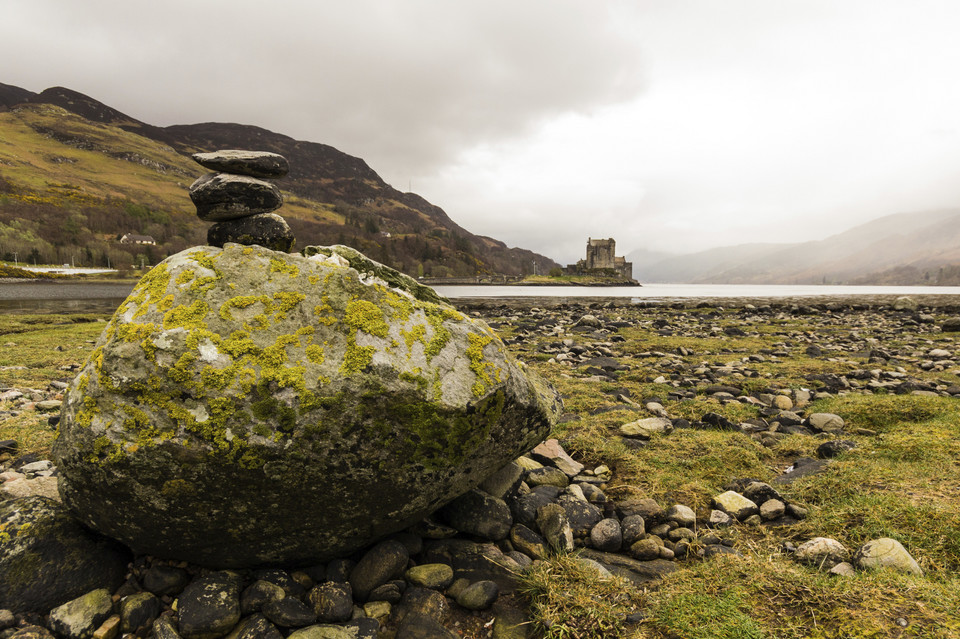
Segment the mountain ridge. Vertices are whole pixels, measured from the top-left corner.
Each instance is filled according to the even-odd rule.
[[[637,279],[648,281],[732,284],[903,284],[960,285],[960,277],[955,276],[960,266],[960,208],[885,215],[823,239],[797,243],[773,244],[748,244],[715,248],[685,255],[673,256],[649,265],[642,271],[634,274]]]
[[[62,146],[128,158],[175,178],[183,196],[175,199],[168,188],[161,199],[145,197],[142,203],[131,189],[115,189],[130,201],[123,205],[164,208],[156,217],[176,217],[178,226],[188,225],[170,247],[202,239],[206,225],[181,214],[189,208],[186,185],[205,171],[196,165],[182,163],[152,144],[156,143],[185,158],[194,152],[228,148],[244,148],[276,152],[288,158],[291,173],[278,183],[285,195],[283,214],[293,228],[299,245],[345,243],[411,275],[454,276],[519,275],[536,270],[544,273],[558,264],[548,257],[467,231],[440,208],[415,193],[403,193],[389,185],[363,160],[325,144],[303,141],[253,125],[214,122],[158,127],[139,120],[82,93],[58,85],[37,93],[0,83],[0,127],[14,127],[25,150],[39,158],[61,158],[30,175],[14,154],[0,155],[0,191],[5,194],[7,204],[0,208],[0,224],[7,224],[7,231],[0,227],[0,258],[5,244],[49,254],[62,238],[49,238],[29,248],[24,242],[25,234],[19,232],[19,245],[8,237],[13,207],[44,219],[53,218],[53,211],[28,210],[30,201],[52,200],[50,183],[73,183],[58,179],[56,162],[97,164],[102,158],[60,153]],[[103,177],[123,182],[134,179],[115,165]],[[58,107],[91,125],[42,111],[45,106]],[[88,210],[77,214],[100,218],[117,216],[109,212]],[[145,225],[125,220],[131,231],[146,232]],[[118,131],[152,141],[140,143]],[[98,189],[84,182],[83,193]],[[101,198],[100,207],[116,206]],[[37,183],[45,179],[48,186],[37,189]],[[33,235],[48,230],[40,224]],[[151,260],[161,251],[152,249]]]

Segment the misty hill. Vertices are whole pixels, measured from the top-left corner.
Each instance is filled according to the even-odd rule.
[[[901,284],[960,285],[960,209],[896,214],[883,217],[822,240],[792,244],[755,244],[718,248],[691,254],[671,257],[635,270],[634,276],[641,281],[652,282],[810,284]]]
[[[278,182],[286,202],[281,212],[296,233],[298,245],[346,243],[411,275],[469,276],[489,273],[519,275],[537,269],[542,273],[557,265],[549,258],[471,233],[458,225],[441,209],[413,193],[402,193],[384,182],[364,161],[324,144],[301,141],[258,127],[239,124],[211,123],[158,127],[136,119],[81,93],[59,86],[37,93],[0,83],[0,141],[0,178],[0,259],[14,252],[40,261],[60,263],[74,259],[89,265],[138,261],[139,254],[152,263],[187,246],[205,243],[206,223],[197,220],[186,188],[205,171],[187,157],[192,153],[231,147],[278,152],[290,160],[290,175]],[[157,246],[122,247],[116,240],[127,232],[155,237]]]

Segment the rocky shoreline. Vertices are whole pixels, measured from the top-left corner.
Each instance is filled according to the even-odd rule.
[[[122,585],[103,584],[52,610],[0,611],[0,638],[62,637],[255,637],[520,637],[528,637],[524,602],[513,593],[520,573],[555,553],[578,549],[583,568],[645,585],[675,570],[678,563],[740,552],[724,531],[741,526],[788,527],[808,516],[808,506],[785,499],[780,492],[796,478],[819,471],[854,444],[845,437],[872,433],[846,424],[839,416],[805,411],[810,401],[849,393],[960,397],[960,386],[932,381],[920,374],[956,370],[960,356],[953,353],[958,321],[942,316],[959,308],[952,302],[934,308],[912,300],[833,301],[821,303],[699,301],[641,308],[608,300],[561,302],[548,309],[528,300],[456,300],[462,311],[482,315],[492,327],[509,331],[505,342],[522,359],[546,360],[599,383],[613,383],[638,360],[653,365],[649,381],[662,389],[658,396],[634,397],[624,390],[613,395],[614,409],[634,413],[609,435],[629,447],[644,447],[649,440],[682,429],[711,429],[745,434],[767,447],[794,435],[821,440],[816,458],[798,459],[773,483],[734,477],[708,506],[660,502],[650,497],[609,489],[616,472],[602,465],[589,467],[567,454],[556,440],[545,442],[416,526],[363,551],[319,565],[226,572],[143,555],[127,559]],[[675,352],[621,352],[621,330],[643,329],[660,336],[705,337],[747,337],[788,317],[808,317],[820,332],[786,332],[775,348],[728,354],[726,361],[708,361],[680,346]],[[888,564],[913,574],[922,572],[907,550],[889,539],[875,539],[851,551],[835,540],[817,537],[798,545],[786,540],[783,549],[801,562],[842,576]],[[0,442],[3,509],[25,497],[56,510],[55,499],[56,468],[35,456],[17,456],[14,442]],[[811,390],[781,388],[771,379],[763,390],[754,390],[758,366],[797,355],[862,367],[810,377]],[[665,400],[699,397],[756,407],[760,417],[738,422],[708,413],[696,421],[668,414]],[[57,411],[66,383],[54,382],[47,390],[0,388],[6,411]],[[3,530],[8,536],[18,526],[7,517]],[[905,327],[918,337],[899,340]]]

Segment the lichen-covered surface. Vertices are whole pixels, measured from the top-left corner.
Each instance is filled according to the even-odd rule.
[[[52,608],[97,588],[116,588],[123,580],[129,555],[117,545],[81,527],[57,502],[41,497],[29,497],[0,503],[0,609],[12,609],[22,613],[29,611],[47,613]]]
[[[546,436],[558,409],[554,391],[511,359],[499,338],[483,322],[462,315],[427,288],[345,247],[311,247],[306,257],[229,244],[223,249],[196,247],[170,257],[148,273],[118,309],[67,395],[55,449],[63,501],[86,523],[140,551],[225,567],[321,560],[361,547],[380,535],[406,527],[468,489]]]

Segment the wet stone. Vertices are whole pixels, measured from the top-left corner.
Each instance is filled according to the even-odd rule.
[[[190,196],[197,209],[197,215],[201,220],[215,222],[234,220],[260,214],[267,214],[281,207],[283,200],[279,188],[273,183],[247,176],[224,173],[209,173],[197,179],[190,187]]]
[[[279,215],[272,213],[266,213],[245,217],[241,219],[219,222],[209,227],[207,235],[207,244],[221,248],[230,243],[250,246],[257,245],[279,252],[288,252],[292,250],[295,244],[295,238],[292,231],[286,221]]]
[[[271,582],[262,579],[254,582],[243,591],[240,601],[241,609],[242,614],[246,615],[255,612],[260,611],[265,604],[274,601],[282,599],[286,594],[282,587]]]
[[[185,570],[176,567],[161,565],[151,566],[144,574],[143,579],[143,585],[144,589],[159,596],[166,595],[176,595],[186,586],[190,579],[189,575]]]
[[[239,579],[230,573],[216,573],[193,581],[185,588],[178,600],[178,606],[180,633],[186,639],[212,639],[225,634],[236,625],[240,617],[240,606]]]
[[[221,150],[212,152],[191,154],[192,159],[205,168],[211,171],[245,175],[260,178],[282,178],[288,173],[289,167],[287,160],[279,154],[259,151],[235,150]]]
[[[152,593],[144,592],[131,595],[123,599],[120,604],[121,632],[126,633],[135,633],[142,629],[149,628],[162,610],[162,604]]]
[[[485,580],[471,584],[460,593],[456,600],[459,605],[469,610],[484,610],[490,607],[497,599],[499,592],[499,588],[496,583],[492,581]]]
[[[317,615],[301,601],[295,597],[286,597],[280,600],[268,602],[262,607],[262,612],[265,617],[278,626],[284,628],[295,628],[309,625],[317,621]]]
[[[349,581],[353,591],[354,598],[361,602],[366,601],[370,593],[373,589],[402,574],[406,568],[409,556],[405,546],[397,541],[388,540],[378,544],[369,550],[356,565],[351,572]]]

